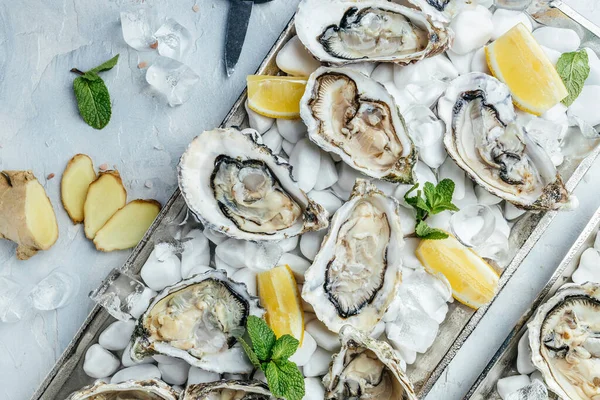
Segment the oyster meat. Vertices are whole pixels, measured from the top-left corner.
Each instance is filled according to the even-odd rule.
[[[551,210],[569,207],[569,195],[551,159],[543,148],[531,138],[525,130],[517,121],[508,87],[493,77],[480,73],[471,73],[458,77],[452,81],[438,105],[438,114],[446,125],[444,144],[449,155],[475,182],[491,193],[523,209],[532,210]]]
[[[327,226],[328,215],[324,208],[308,198],[304,192],[300,190],[291,175],[291,168],[287,162],[273,154],[269,148],[260,144],[249,134],[245,134],[233,128],[205,131],[193,140],[181,158],[179,165],[179,186],[189,208],[206,227],[239,239],[259,241],[280,240],[297,235],[309,230],[318,230]]]
[[[180,396],[175,390],[165,383],[159,380],[153,379],[140,381],[128,381],[116,384],[107,383],[102,381],[98,381],[94,384],[83,388],[71,394],[66,400],[177,400]]]
[[[200,274],[169,287],[157,295],[144,314],[139,318],[132,336],[131,356],[132,360],[142,360],[146,355],[163,354],[183,359],[192,365],[212,372],[248,373],[252,370],[252,366],[247,359],[243,350],[235,338],[244,333],[248,315],[262,316],[265,312],[259,305],[259,299],[249,295],[245,285],[228,279],[224,270],[217,270]]]
[[[403,238],[397,201],[393,198],[385,195],[367,180],[357,179],[350,200],[337,210],[332,219],[329,231],[322,243],[321,247],[312,264],[306,272],[302,295],[305,301],[311,304],[317,317],[332,331],[337,332],[347,323],[362,331],[370,332],[381,318],[397,294],[401,280],[401,249],[403,245]]]
[[[345,68],[333,68],[321,67],[310,76],[301,104],[301,116],[308,129],[309,138],[324,150],[339,155],[345,163],[369,176],[394,182],[413,183],[413,168],[417,159],[416,150],[409,136],[401,114],[393,98],[383,85],[359,72]]]
[[[443,25],[434,25],[429,17],[421,11],[383,0],[356,1],[352,0],[301,0],[295,20],[296,30],[299,38],[304,45],[319,61],[335,65],[366,61],[409,63],[444,52],[448,48],[452,33]]]
[[[326,390],[326,399],[344,400],[349,399],[406,400],[418,400],[411,383],[402,370],[402,362],[392,347],[387,343],[373,339],[349,325],[345,325],[340,332],[342,347],[339,353],[333,356],[329,371],[323,380]]]
[[[600,398],[600,285],[593,283],[587,283],[582,285],[570,284],[565,285],[549,300],[538,309],[532,321],[528,324],[529,334],[529,342],[532,352],[532,362],[542,374],[548,387],[562,398],[572,400],[595,400]]]
[[[247,381],[223,380],[221,381],[213,382],[202,384],[197,384],[189,385],[183,393],[180,400],[276,400],[276,397],[272,395],[265,384],[259,381]]]

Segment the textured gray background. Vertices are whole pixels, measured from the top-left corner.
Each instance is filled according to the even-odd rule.
[[[25,262],[17,262],[13,255],[15,247],[7,241],[0,242],[0,275],[8,276],[25,286],[25,291],[55,268],[81,276],[81,288],[73,304],[58,311],[32,313],[24,322],[0,326],[0,400],[24,400],[29,398],[71,339],[92,307],[87,295],[113,267],[121,265],[128,255],[127,251],[101,254],[84,237],[81,227],[72,225],[61,205],[59,195],[60,177],[68,159],[78,152],[89,154],[97,166],[104,163],[119,168],[130,198],[155,198],[164,203],[176,187],[175,165],[186,144],[202,130],[218,125],[244,88],[246,76],[255,70],[295,11],[298,0],[281,0],[255,7],[245,47],[234,77],[225,80],[222,56],[227,4],[226,0],[178,0],[148,1],[157,7],[159,16],[174,18],[192,31],[195,41],[189,64],[202,78],[189,102],[177,108],[168,107],[164,99],[151,91],[145,81],[145,70],[137,69],[138,62],[152,62],[153,53],[140,53],[127,47],[121,35],[118,11],[133,1],[82,0],[0,0],[0,169],[32,169],[47,190],[59,219],[60,239],[53,248]],[[428,399],[460,399],[496,350],[510,329],[549,276],[598,205],[599,162],[575,191],[582,204],[576,212],[560,215],[530,255],[431,393]],[[90,69],[117,53],[122,54],[118,66],[103,75],[112,95],[113,115],[110,123],[102,132],[90,128],[79,118],[71,87],[74,75],[68,72],[70,68]],[[596,0],[569,0],[570,4],[600,24],[600,6]],[[54,179],[45,181],[49,173],[57,174]],[[147,181],[152,183],[151,188],[144,187]],[[197,3],[199,12],[191,10]]]

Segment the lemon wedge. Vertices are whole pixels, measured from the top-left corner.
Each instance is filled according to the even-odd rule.
[[[448,280],[452,288],[454,298],[460,302],[472,308],[476,309],[491,301],[497,290],[499,277],[493,268],[474,252],[460,243],[457,239],[450,235],[447,239],[437,240],[422,240],[414,253],[428,271],[432,273],[442,273]]]
[[[297,77],[281,76],[251,75],[247,77],[248,97],[248,107],[261,115],[273,118],[290,119],[297,119],[300,115],[300,101],[304,93],[306,85],[306,79]]]
[[[530,32],[521,22],[485,48],[487,63],[493,75],[509,87],[515,105],[522,110],[539,116],[558,103],[568,95],[568,91],[554,66]]]
[[[289,334],[296,338],[302,344],[304,333],[304,313],[302,307],[300,294],[292,271],[287,265],[283,265],[257,275],[257,280],[259,296],[261,304],[266,310],[265,320],[274,332],[277,338],[285,334]]]

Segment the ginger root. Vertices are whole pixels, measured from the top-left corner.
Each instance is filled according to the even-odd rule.
[[[84,228],[85,234],[88,239],[94,239],[95,235],[118,210],[125,206],[127,195],[118,171],[109,171],[101,172],[96,180],[89,185],[84,205]]]
[[[92,161],[89,156],[82,154],[76,154],[68,163],[63,174],[61,182],[61,197],[64,209],[68,214],[71,220],[76,224],[84,221],[84,204],[90,184],[96,179],[96,175]]]
[[[18,244],[16,251],[18,259],[25,260],[36,254],[40,250],[47,250],[58,240],[58,226],[53,207],[43,187],[35,177],[31,171],[1,171],[0,176],[0,238],[8,239]]]
[[[106,252],[110,251],[127,249],[136,246],[140,241],[160,211],[161,207],[160,203],[154,200],[134,200],[116,212],[100,230],[98,230],[93,241],[97,250]]]

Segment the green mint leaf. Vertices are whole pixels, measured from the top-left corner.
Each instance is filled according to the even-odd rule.
[[[303,376],[295,363],[285,360],[280,360],[278,361],[273,361],[268,364],[265,374],[269,388],[273,395],[288,400],[302,400],[305,394],[305,389]]]
[[[588,55],[584,48],[581,50],[562,54],[557,62],[556,67],[557,71],[564,83],[568,92],[568,96],[561,101],[566,106],[570,106],[580,94],[583,88],[585,80],[588,78],[590,71]]]
[[[89,72],[84,73],[84,75],[82,75],[82,78],[88,80],[88,81],[92,81],[101,80],[100,76],[96,73],[87,71]]]
[[[73,84],[80,114],[87,124],[96,129],[102,129],[107,125],[111,117],[111,104],[109,92],[104,82],[101,78],[90,80],[82,76],[75,79]]]
[[[409,195],[415,190],[419,187],[419,183],[415,183],[405,194],[404,197],[407,202],[409,202],[409,199],[413,199],[416,197],[413,197],[409,198]]]
[[[450,236],[442,230],[436,228],[432,228],[428,226],[426,222],[420,221],[417,225],[415,231],[417,236],[423,239],[435,240],[439,240],[448,238]]]
[[[251,362],[256,368],[260,368],[261,366],[260,361],[255,353],[250,346],[243,338],[239,337],[237,339],[246,353]]]
[[[426,182],[423,187],[423,191],[425,196],[425,199],[429,207],[432,208],[436,205],[437,201],[436,190],[436,188],[433,183],[429,182]]]
[[[118,54],[112,58],[111,59],[96,67],[89,71],[87,72],[90,73],[96,73],[109,70],[113,68],[117,63],[119,58],[119,54]]]
[[[287,334],[277,339],[273,347],[271,356],[272,360],[286,360],[295,353],[299,345],[299,341],[291,335]]]
[[[262,318],[254,316],[249,316],[247,320],[247,331],[252,342],[253,349],[255,353],[261,361],[268,361],[271,357],[273,347],[276,341],[276,337],[273,331]]]
[[[447,178],[440,181],[437,185],[435,191],[440,197],[442,202],[447,203],[451,203],[453,195],[455,188],[455,183],[450,179]]]

